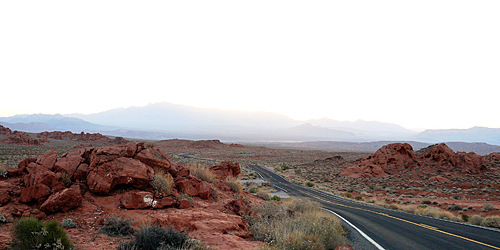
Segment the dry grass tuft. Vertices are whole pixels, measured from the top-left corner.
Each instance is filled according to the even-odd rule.
[[[496,228],[500,228],[500,216],[489,216],[483,219],[480,225],[482,226]]]
[[[217,180],[217,176],[209,169],[200,165],[187,165],[186,167],[190,169],[191,174],[200,179],[209,183],[212,183],[216,181]]]
[[[173,190],[174,182],[173,177],[168,173],[164,173],[163,171],[159,171],[154,174],[154,175],[151,182],[151,186],[155,189],[155,191],[164,193],[165,195],[169,195],[172,191]]]
[[[482,221],[483,221],[483,217],[479,215],[472,215],[469,219],[469,221],[468,222],[473,225],[481,225]]]
[[[254,239],[263,241],[269,243],[264,249],[334,249],[338,246],[347,242],[345,237],[346,233],[342,227],[340,221],[336,217],[320,208],[318,204],[305,199],[299,200],[291,200],[284,202],[267,202],[255,208],[258,212],[257,218],[250,219],[251,230],[254,234]]]
[[[230,187],[233,192],[238,193],[242,190],[242,186],[240,182],[238,182],[237,178],[229,176],[225,178],[227,179],[226,180],[225,184]]]

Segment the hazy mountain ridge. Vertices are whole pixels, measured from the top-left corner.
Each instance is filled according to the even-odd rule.
[[[326,118],[305,121],[295,120],[285,115],[270,112],[258,111],[243,111],[199,108],[163,102],[140,107],[120,108],[93,114],[43,115],[45,114],[21,115],[0,118],[0,122],[13,129],[31,132],[53,131],[57,130],[79,132],[97,132],[113,136],[120,136],[133,138],[156,139],[180,138],[187,139],[219,139],[225,141],[256,142],[318,141],[361,142],[394,141],[418,141],[426,143],[449,142],[482,142],[496,145],[500,145],[500,129],[475,127],[470,129],[428,130],[421,132],[410,130],[396,124],[373,121],[338,121]]]

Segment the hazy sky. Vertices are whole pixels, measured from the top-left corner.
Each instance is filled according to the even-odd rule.
[[[500,1],[401,1],[234,1],[0,1],[0,116],[31,113],[93,113],[119,107],[140,106],[163,101],[200,107],[248,110],[263,110],[281,113],[297,119],[306,119],[326,117],[338,120],[375,120],[400,124],[408,128],[466,128],[474,126],[500,127],[498,112],[500,93]]]

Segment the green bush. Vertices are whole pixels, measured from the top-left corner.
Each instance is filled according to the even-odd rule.
[[[307,182],[306,185],[306,186],[311,187],[315,186],[315,184],[311,182]]]
[[[250,188],[249,192],[252,193],[256,193],[258,189],[254,187],[253,187],[251,188]]]
[[[179,200],[185,199],[188,200],[191,205],[195,204],[194,203],[194,199],[193,201],[192,197],[187,194],[183,194],[181,195],[180,195],[176,198]]]
[[[461,217],[464,222],[468,222],[469,220],[469,215],[465,214],[462,214]]]
[[[341,195],[347,198],[352,198],[352,193],[348,192],[346,192]]]
[[[121,243],[117,250],[163,250],[186,249],[203,249],[203,244],[199,241],[191,239],[190,238],[187,233],[182,233],[172,227],[170,227],[167,229],[157,226],[143,227],[135,236],[135,240],[125,243]]]
[[[449,205],[448,210],[455,211],[461,211],[462,209],[462,207],[458,205],[452,205],[454,206],[450,206]]]
[[[432,204],[432,202],[428,200],[424,200],[423,199],[422,204],[426,204],[427,205]]]
[[[355,199],[358,200],[362,200],[363,199],[362,196],[356,196]]]
[[[100,232],[114,237],[119,237],[131,235],[135,232],[131,226],[132,219],[123,219],[113,214],[111,214],[105,221],[103,226],[100,230]]]
[[[76,228],[77,226],[77,225],[72,219],[68,218],[69,219],[65,219],[61,222],[61,226],[64,228]]]
[[[281,201],[281,199],[278,195],[275,195],[270,199],[276,201]]]
[[[36,249],[62,249],[60,250],[69,249],[73,249],[74,247],[70,242],[63,228],[55,220],[44,223],[44,222],[32,217],[25,217],[15,222],[12,231],[13,238],[10,247],[15,250]]]
[[[282,168],[283,170],[287,170],[291,168],[287,165],[285,163],[284,165],[283,163]]]
[[[295,174],[299,175],[300,173],[301,175],[301,170],[297,169],[294,170]]]

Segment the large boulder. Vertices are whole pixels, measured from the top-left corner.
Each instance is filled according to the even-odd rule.
[[[37,159],[36,163],[50,170],[52,170],[57,160],[57,152],[55,149],[45,153],[39,157]]]
[[[92,169],[96,166],[109,162],[122,157],[130,158],[134,157],[137,151],[137,145],[131,143],[129,144],[120,145],[104,146],[100,147],[93,150],[90,156],[90,168]]]
[[[175,180],[175,185],[177,189],[178,190],[183,193],[187,194],[190,196],[197,196],[198,194],[198,192],[195,186],[197,183],[197,182],[190,179],[184,177],[180,177]]]
[[[80,188],[78,183],[74,183],[70,188],[67,188],[57,193],[53,194],[40,206],[40,210],[46,213],[53,213],[59,211],[66,212],[73,208],[79,207],[82,204],[83,198],[82,199]]]
[[[50,187],[54,181],[57,181],[56,176],[56,174],[45,167],[36,163],[30,163],[26,168],[28,174],[24,176],[24,182],[26,187],[29,187],[34,186],[38,184],[43,184]]]
[[[51,193],[51,189],[47,185],[40,183],[23,189],[22,189],[20,197],[20,201],[23,203],[28,203],[33,201],[37,201],[42,198],[48,197]]]
[[[208,183],[204,181],[201,181],[195,184],[195,188],[198,194],[198,196],[204,199],[208,199],[209,198],[212,191],[209,184]]]
[[[223,179],[227,177],[228,176],[237,177],[240,173],[241,169],[240,168],[239,163],[234,163],[230,161],[224,161],[218,165],[212,166],[209,169],[213,171],[219,178]]]
[[[128,192],[122,195],[120,201],[121,206],[128,209],[141,209],[155,206],[157,202],[154,199],[153,195],[149,192],[140,191],[138,192]]]
[[[56,162],[54,166],[54,170],[57,172],[64,172],[72,176],[74,175],[81,163],[85,161],[83,157],[86,151],[83,147],[82,149],[73,150],[65,154]]]
[[[169,159],[168,155],[167,155],[162,151],[160,149],[146,148],[137,153],[137,154],[134,158],[151,167],[155,170],[155,172],[160,170],[166,173],[167,172],[169,171],[171,165]]]
[[[150,182],[154,172],[152,168],[135,159],[124,157],[119,157],[110,161],[106,161],[102,164],[98,165],[90,166],[87,175],[87,183],[91,192],[98,194],[108,194],[112,188],[120,184],[126,184],[141,189],[145,188]]]

